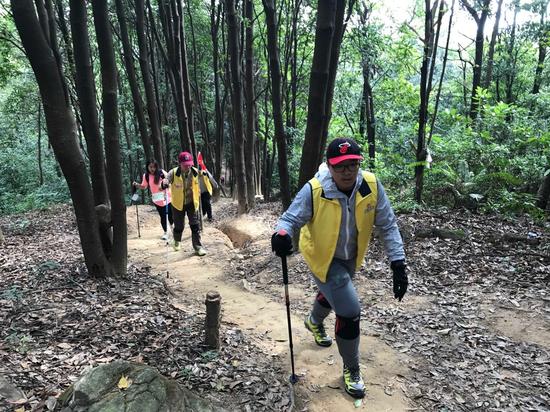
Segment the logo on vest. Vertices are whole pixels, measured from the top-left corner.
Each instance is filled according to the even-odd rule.
[[[367,204],[364,210],[364,214],[367,214],[371,212],[375,209],[375,206],[373,204],[369,203],[370,204]]]

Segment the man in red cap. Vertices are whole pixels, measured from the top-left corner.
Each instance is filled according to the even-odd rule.
[[[336,315],[335,335],[338,349],[343,361],[343,379],[346,392],[357,399],[365,396],[365,387],[360,370],[359,361],[360,320],[361,308],[357,293],[352,282],[355,271],[361,267],[366,253],[374,226],[380,231],[393,274],[393,290],[395,298],[402,300],[408,285],[403,244],[392,208],[382,186],[373,174],[359,169],[362,158],[360,146],[351,138],[336,138],[329,144],[326,153],[327,167],[320,168],[316,175],[300,191],[288,209],[281,217],[272,238],[272,248],[279,257],[292,254],[292,236],[300,229],[300,250],[313,275],[319,290],[310,313],[305,320],[305,326],[313,335],[315,342],[320,346],[331,346],[332,338],[326,333],[323,321],[333,309]]]
[[[164,187],[170,186],[172,201],[174,228],[173,234],[174,240],[174,250],[179,252],[184,223],[185,215],[187,215],[192,234],[192,244],[196,254],[200,256],[205,256],[206,252],[201,243],[198,215],[200,196],[199,184],[198,180],[199,172],[193,165],[193,156],[188,152],[181,152],[178,157],[179,167],[170,170],[163,182]]]

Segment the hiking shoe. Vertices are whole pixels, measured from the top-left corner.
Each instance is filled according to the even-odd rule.
[[[355,398],[360,399],[365,396],[365,387],[359,367],[355,369],[351,369],[344,365],[343,373],[343,377],[345,390],[349,395]]]
[[[168,234],[165,232],[161,238],[163,240],[168,240]]]
[[[202,256],[206,255],[207,252],[206,251],[202,246],[199,246],[195,251],[197,256]]]
[[[315,341],[319,346],[328,347],[332,345],[332,339],[326,332],[323,324],[314,324],[311,320],[311,314],[304,321],[305,326],[314,336]]]
[[[180,242],[178,241],[174,241],[173,246],[175,252],[179,251],[181,246],[180,247]]]

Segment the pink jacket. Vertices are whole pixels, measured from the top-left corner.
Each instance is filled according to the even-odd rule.
[[[162,177],[159,180],[157,185],[154,181],[154,175],[149,174],[149,183],[147,177],[147,176],[144,172],[142,179],[141,186],[146,189],[149,185],[152,195],[152,199],[155,204],[162,207],[166,206],[165,199],[166,194],[167,196],[169,204],[171,201],[170,189],[162,190],[160,186],[162,182]],[[165,178],[168,173],[163,170],[161,170]]]

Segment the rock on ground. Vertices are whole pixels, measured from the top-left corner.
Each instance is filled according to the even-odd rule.
[[[146,365],[133,363],[125,361],[116,361],[109,364],[99,366],[88,371],[59,398],[63,412],[115,412],[119,411],[134,412],[166,412],[175,411],[206,412],[223,410],[218,406],[198,397],[180,386],[174,381],[163,376],[155,369]]]

